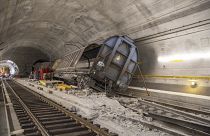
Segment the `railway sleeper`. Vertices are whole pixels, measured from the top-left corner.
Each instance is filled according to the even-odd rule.
[[[27,117],[18,118],[19,122],[22,122],[31,121],[31,118],[29,116],[25,116]]]
[[[23,110],[18,109],[14,109],[17,114],[19,114],[23,113],[24,115],[25,111],[26,110],[21,109]]]
[[[33,109],[46,108],[50,106],[48,105],[29,105],[30,108]]]
[[[23,115],[27,113],[23,110],[24,111],[17,111],[14,109],[16,113],[16,114]]]
[[[39,118],[52,117],[61,116],[65,116],[65,114],[61,112],[57,112],[59,113],[54,113],[42,114],[44,115],[40,114],[34,114]]]
[[[72,132],[79,132],[85,130],[89,131],[88,130],[86,127],[79,126],[75,126],[75,127],[66,128],[62,128],[58,129],[49,130],[50,133],[54,135],[58,134],[69,133],[70,134]]]
[[[14,105],[13,103],[13,107],[18,110],[18,109],[22,109],[23,108],[19,105]]]
[[[64,128],[76,126],[80,126],[81,125],[75,122],[70,122],[68,123],[63,123],[62,125],[58,124],[48,125],[44,126],[48,129],[55,129]]]
[[[23,129],[28,128],[35,127],[35,124],[31,122],[27,123],[21,124],[21,126]]]
[[[52,117],[46,118],[48,117],[44,118],[39,118],[40,121],[51,121],[56,120],[69,119],[69,117],[65,116],[55,116],[57,117]]]
[[[148,115],[153,118],[159,120],[166,122],[167,122],[181,126],[188,128],[189,128],[200,131],[201,132],[203,132],[209,134],[209,136],[210,136],[210,126],[202,124],[191,122],[190,122],[176,118],[172,118],[165,116],[158,115],[151,113],[148,114]]]
[[[24,114],[17,114],[18,119],[19,118],[22,118],[28,116],[25,112]]]
[[[27,100],[25,97],[23,100],[25,103],[26,101],[28,105],[36,105],[43,104],[43,102],[41,100],[34,98],[29,99],[31,100]],[[31,95],[33,95],[32,93]],[[30,97],[30,96],[29,95],[29,97]]]
[[[45,109],[39,108],[34,108],[30,107],[30,110],[33,112],[42,112],[55,110],[54,111],[57,109],[53,108],[45,107]],[[48,108],[49,108],[49,109],[48,110]]]
[[[21,109],[14,108],[16,112],[23,112],[24,110],[25,109],[19,108]]]
[[[62,126],[63,123],[74,122],[74,120],[66,119],[62,119],[64,120],[59,120],[47,121],[43,121],[42,124],[45,125],[57,124],[61,124]]]
[[[29,127],[31,128],[26,128],[24,129],[24,133],[30,133],[38,131],[37,127]]]
[[[19,118],[19,120],[29,120],[31,118],[28,116],[23,117]]]
[[[57,134],[59,135],[55,134],[55,136],[71,136],[69,135],[74,136],[96,136],[97,134],[91,131],[85,130],[84,131],[74,132],[67,133],[61,134]]]
[[[33,103],[27,103],[31,106],[48,106],[48,104],[40,100],[39,102]]]
[[[48,104],[43,102],[39,103],[30,103],[31,106],[48,106]]]
[[[29,107],[31,111],[40,111],[41,112],[42,111],[56,109],[54,107],[50,107],[40,108],[33,108]]]
[[[28,136],[42,136],[42,135],[39,131],[35,131],[37,132],[26,133],[23,135]]]
[[[30,119],[28,120],[19,120],[20,123],[25,124],[32,122]]]
[[[31,111],[35,114],[41,114],[42,115],[47,114],[61,112],[56,109],[52,109],[54,110],[47,110],[43,111],[39,112],[41,111],[35,111],[37,110]]]

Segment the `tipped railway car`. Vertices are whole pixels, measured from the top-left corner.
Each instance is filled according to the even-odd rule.
[[[138,51],[133,41],[129,37],[125,36],[113,36],[104,41],[102,45],[93,44],[65,56],[62,60],[58,66],[55,71],[55,76],[65,79],[69,80],[73,80],[78,83],[80,87],[88,85],[90,87],[95,89],[99,91],[103,91],[126,90],[138,65]]]

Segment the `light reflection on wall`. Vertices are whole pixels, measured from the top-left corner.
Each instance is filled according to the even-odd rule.
[[[182,53],[178,54],[163,56],[159,56],[158,58],[158,62],[178,62],[189,61],[193,60],[206,59],[210,59],[210,52],[198,52],[194,53],[186,53],[180,54]]]
[[[190,84],[189,86],[185,86],[184,88],[184,92],[188,93],[197,94],[202,94],[203,88],[202,86],[197,86],[199,87],[192,88]]]

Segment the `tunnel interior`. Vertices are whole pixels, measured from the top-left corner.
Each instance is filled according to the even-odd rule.
[[[33,63],[41,59],[53,62],[57,60],[65,60],[65,57],[77,50],[81,50],[90,45],[95,43],[99,45],[106,39],[115,35],[126,35],[133,39],[139,51],[139,63],[145,80],[150,88],[164,90],[198,94],[205,94],[210,86],[209,79],[209,47],[210,43],[209,36],[209,24],[210,2],[205,0],[204,1],[188,0],[183,1],[177,0],[156,1],[150,0],[146,1],[140,0],[128,0],[110,1],[90,0],[68,1],[62,0],[58,1],[50,0],[16,0],[12,1],[4,0],[0,0],[0,16],[0,52],[2,60],[9,59],[17,63],[21,75],[28,75],[32,69]],[[131,83],[132,86],[137,86],[145,87],[139,72],[137,71]],[[198,86],[191,91],[185,88],[191,86],[191,80],[195,80]]]
[[[19,74],[19,69],[15,62],[14,62],[10,60],[1,60],[0,63],[0,72],[1,78],[13,78],[15,76]]]
[[[6,51],[2,54],[2,58],[10,60],[16,63],[19,69],[19,75],[22,76],[28,76],[32,70],[32,68],[33,64],[39,60],[51,61],[48,55],[44,53],[40,50],[30,47],[15,47],[17,48],[13,48]]]
[[[0,136],[16,135],[37,136],[72,136],[145,136],[210,136],[210,0],[0,0]]]

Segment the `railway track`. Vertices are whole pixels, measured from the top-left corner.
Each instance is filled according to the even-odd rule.
[[[19,121],[21,125],[22,129],[24,129],[24,135],[29,136],[52,136],[56,135],[61,136],[68,136],[66,135],[77,136],[118,136],[114,133],[110,133],[106,128],[100,128],[100,125],[95,124],[91,121],[81,117],[75,113],[70,111],[66,109],[60,105],[30,90],[24,88],[16,83],[12,81],[2,81],[5,86],[7,91],[9,95]]]
[[[210,110],[206,108],[207,109],[196,109],[195,107],[195,109],[184,107],[181,106],[168,103],[158,102],[157,101],[154,103],[160,104],[160,105],[169,107],[179,110],[183,111],[197,115],[208,117],[210,117]],[[153,102],[154,101],[148,100],[145,101]]]
[[[128,102],[118,101],[125,107],[131,109],[131,110],[144,115],[145,118],[150,118],[151,122],[159,121],[163,125],[156,127],[156,128],[167,131],[167,132],[178,135],[187,135],[206,136],[210,136],[210,120],[206,118],[203,118],[194,114],[186,112],[182,110],[177,109],[149,101],[145,101],[145,100],[140,99],[136,102],[137,101],[133,102],[132,101]],[[150,123],[149,127],[155,128],[155,124],[151,123]],[[170,131],[170,129],[169,125],[170,126],[172,127]],[[143,111],[139,111],[140,108]]]

